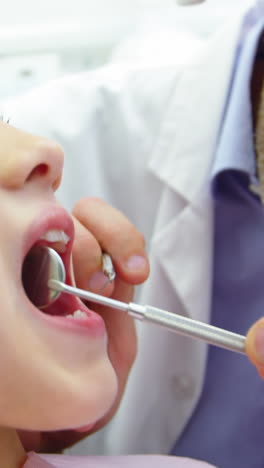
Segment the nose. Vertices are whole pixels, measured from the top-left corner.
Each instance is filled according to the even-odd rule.
[[[30,183],[35,182],[50,187],[55,191],[59,186],[62,174],[64,156],[62,148],[57,144],[47,139],[34,136],[3,123],[0,123],[0,186],[7,189],[17,190]]]

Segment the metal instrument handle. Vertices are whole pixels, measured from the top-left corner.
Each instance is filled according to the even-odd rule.
[[[159,325],[166,328],[171,331],[187,336],[200,339],[210,344],[230,350],[238,353],[245,354],[245,336],[240,335],[190,318],[147,305],[141,305],[133,303],[126,303],[76,288],[59,281],[51,279],[47,285],[52,289],[81,297],[86,300],[124,311],[128,313],[135,318],[144,321]]]

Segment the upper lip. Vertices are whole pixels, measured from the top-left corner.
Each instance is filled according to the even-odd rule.
[[[62,207],[58,205],[54,204],[47,206],[40,212],[38,216],[30,226],[26,233],[23,241],[22,254],[22,262],[28,253],[30,249],[34,246],[47,231],[52,230],[60,230],[65,232],[69,238],[66,249],[65,260],[69,258],[72,248],[74,237],[74,226],[73,221],[71,217],[67,211]]]

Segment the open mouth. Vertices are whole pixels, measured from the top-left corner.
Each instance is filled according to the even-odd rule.
[[[22,281],[24,289],[28,298],[37,309],[43,314],[55,317],[64,317],[68,319],[82,320],[87,319],[91,312],[82,302],[74,296],[62,293],[54,300],[54,292],[48,288],[48,281],[51,277],[49,257],[46,254],[48,249],[42,248],[47,246],[55,250],[60,257],[64,265],[65,271],[65,282],[71,286],[73,283],[71,272],[71,245],[70,240],[66,233],[60,230],[49,230],[37,241],[29,251],[24,260],[22,270]]]

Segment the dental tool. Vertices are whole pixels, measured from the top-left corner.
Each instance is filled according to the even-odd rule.
[[[26,273],[30,264],[39,265],[38,273],[30,276],[33,280],[25,287],[28,296],[37,307],[44,309],[52,303],[63,293],[77,296],[85,300],[120,310],[127,313],[136,319],[147,322],[159,325],[176,333],[202,340],[210,344],[230,350],[238,353],[245,354],[245,336],[240,335],[205,323],[155,307],[148,305],[140,305],[132,302],[126,303],[90,292],[65,284],[65,271],[63,262],[59,254],[53,249],[47,246],[37,246],[32,249],[31,256],[28,260],[28,265],[24,266],[25,276],[28,277]],[[32,268],[30,265],[30,272]]]

